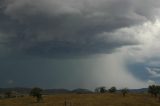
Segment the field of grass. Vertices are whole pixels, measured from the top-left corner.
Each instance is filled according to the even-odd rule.
[[[143,94],[129,94],[125,96],[127,97],[123,97],[122,94],[56,94],[58,95],[43,96],[43,101],[39,102],[41,103],[36,103],[36,99],[28,96],[20,98],[2,99],[0,101],[0,106],[65,106],[65,100],[67,105],[68,106],[160,106],[160,102],[156,99],[155,98],[150,96],[151,95]]]

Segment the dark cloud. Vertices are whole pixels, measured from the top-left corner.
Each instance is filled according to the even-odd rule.
[[[156,0],[0,0],[0,76],[0,82],[2,87],[25,86],[29,87],[34,86],[46,87],[49,88],[56,87],[65,88],[63,87],[72,88],[83,87],[92,88],[103,85],[120,87],[124,86],[133,87],[141,87],[149,77],[148,72],[144,72],[146,67],[143,63],[139,65],[135,64],[138,61],[143,61],[143,59],[149,61],[151,57],[159,56],[158,48],[159,40],[160,39],[153,35],[158,33],[159,25],[159,21],[155,22],[155,17],[160,17],[160,2]],[[153,49],[148,48],[148,43],[150,38],[156,44],[149,46]],[[158,61],[150,63],[152,65],[159,65],[159,58]],[[92,54],[108,54],[106,55],[97,55],[92,57]],[[119,52],[113,53],[118,47]],[[133,72],[128,72],[129,68]],[[141,80],[136,80],[139,76]],[[134,44],[133,48],[129,46]],[[124,46],[128,46],[125,48],[120,48]],[[128,64],[134,64],[129,66]]]
[[[12,55],[15,54],[50,56],[65,55],[85,55],[99,53],[110,53],[117,48],[121,47],[121,46],[137,44],[137,42],[134,38],[132,42],[121,39],[124,38],[112,39],[114,35],[108,33],[124,27],[128,27],[145,22],[145,21],[153,18],[152,15],[157,7],[159,2],[154,3],[147,0],[98,0],[100,1],[92,0],[84,0],[80,1],[76,0],[41,0],[0,0],[0,36],[1,40],[0,41],[2,47],[0,47],[1,51],[6,51],[5,53],[9,51]],[[104,37],[99,36],[104,33],[104,32],[108,32]],[[130,38],[132,39],[132,35]]]

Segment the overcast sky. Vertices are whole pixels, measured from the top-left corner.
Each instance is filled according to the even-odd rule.
[[[115,86],[118,88],[122,88],[126,87],[131,88],[139,88],[146,87],[150,84],[160,83],[160,25],[160,1],[156,0],[0,0],[0,87],[29,87],[38,86],[44,88],[66,88],[70,89],[77,88],[87,88],[92,89],[98,86],[104,86],[108,87]]]

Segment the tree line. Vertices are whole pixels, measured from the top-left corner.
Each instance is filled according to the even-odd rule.
[[[99,87],[95,88],[95,93],[107,93],[105,92],[112,93],[116,93],[117,91],[121,92],[124,97],[126,96],[126,95],[129,91],[129,89],[128,88],[124,88],[119,90],[116,90],[118,89],[114,86],[108,89],[105,88],[107,87],[101,86],[103,87]],[[159,99],[160,102],[160,85],[149,85],[148,88],[148,92],[151,96]],[[42,96],[42,92],[43,90],[41,88],[37,87],[33,88],[32,88],[29,94],[31,96],[37,99],[35,100],[38,102],[42,100],[43,99]],[[8,99],[11,95],[11,91],[10,93],[9,91],[5,93],[6,97],[8,97]]]
[[[117,92],[117,88],[114,86],[112,87],[107,90],[106,87],[102,86],[103,87],[97,87],[95,90],[96,93],[107,93],[105,92],[113,93]],[[124,97],[129,91],[129,89],[127,88],[122,88],[124,89],[119,90],[123,95]]]

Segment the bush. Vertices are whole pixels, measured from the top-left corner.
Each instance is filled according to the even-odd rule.
[[[115,93],[117,91],[116,87],[112,86],[114,87],[111,87],[108,91],[111,93]]]
[[[154,96],[157,97],[158,94],[160,94],[160,86],[156,85],[150,85],[148,88],[148,93],[149,93]]]
[[[124,98],[129,91],[128,88],[125,88],[121,89],[121,93],[123,94]]]
[[[95,89],[95,92],[98,93],[105,93],[107,91],[105,87],[103,86],[101,87],[99,87]]]
[[[6,93],[5,91],[5,96],[6,98],[10,98],[12,94],[12,92],[11,91],[7,91]]]
[[[41,99],[42,101],[42,93],[41,95],[42,89],[40,88],[34,87],[36,88],[33,88],[30,92],[30,96],[36,97],[38,103]]]

